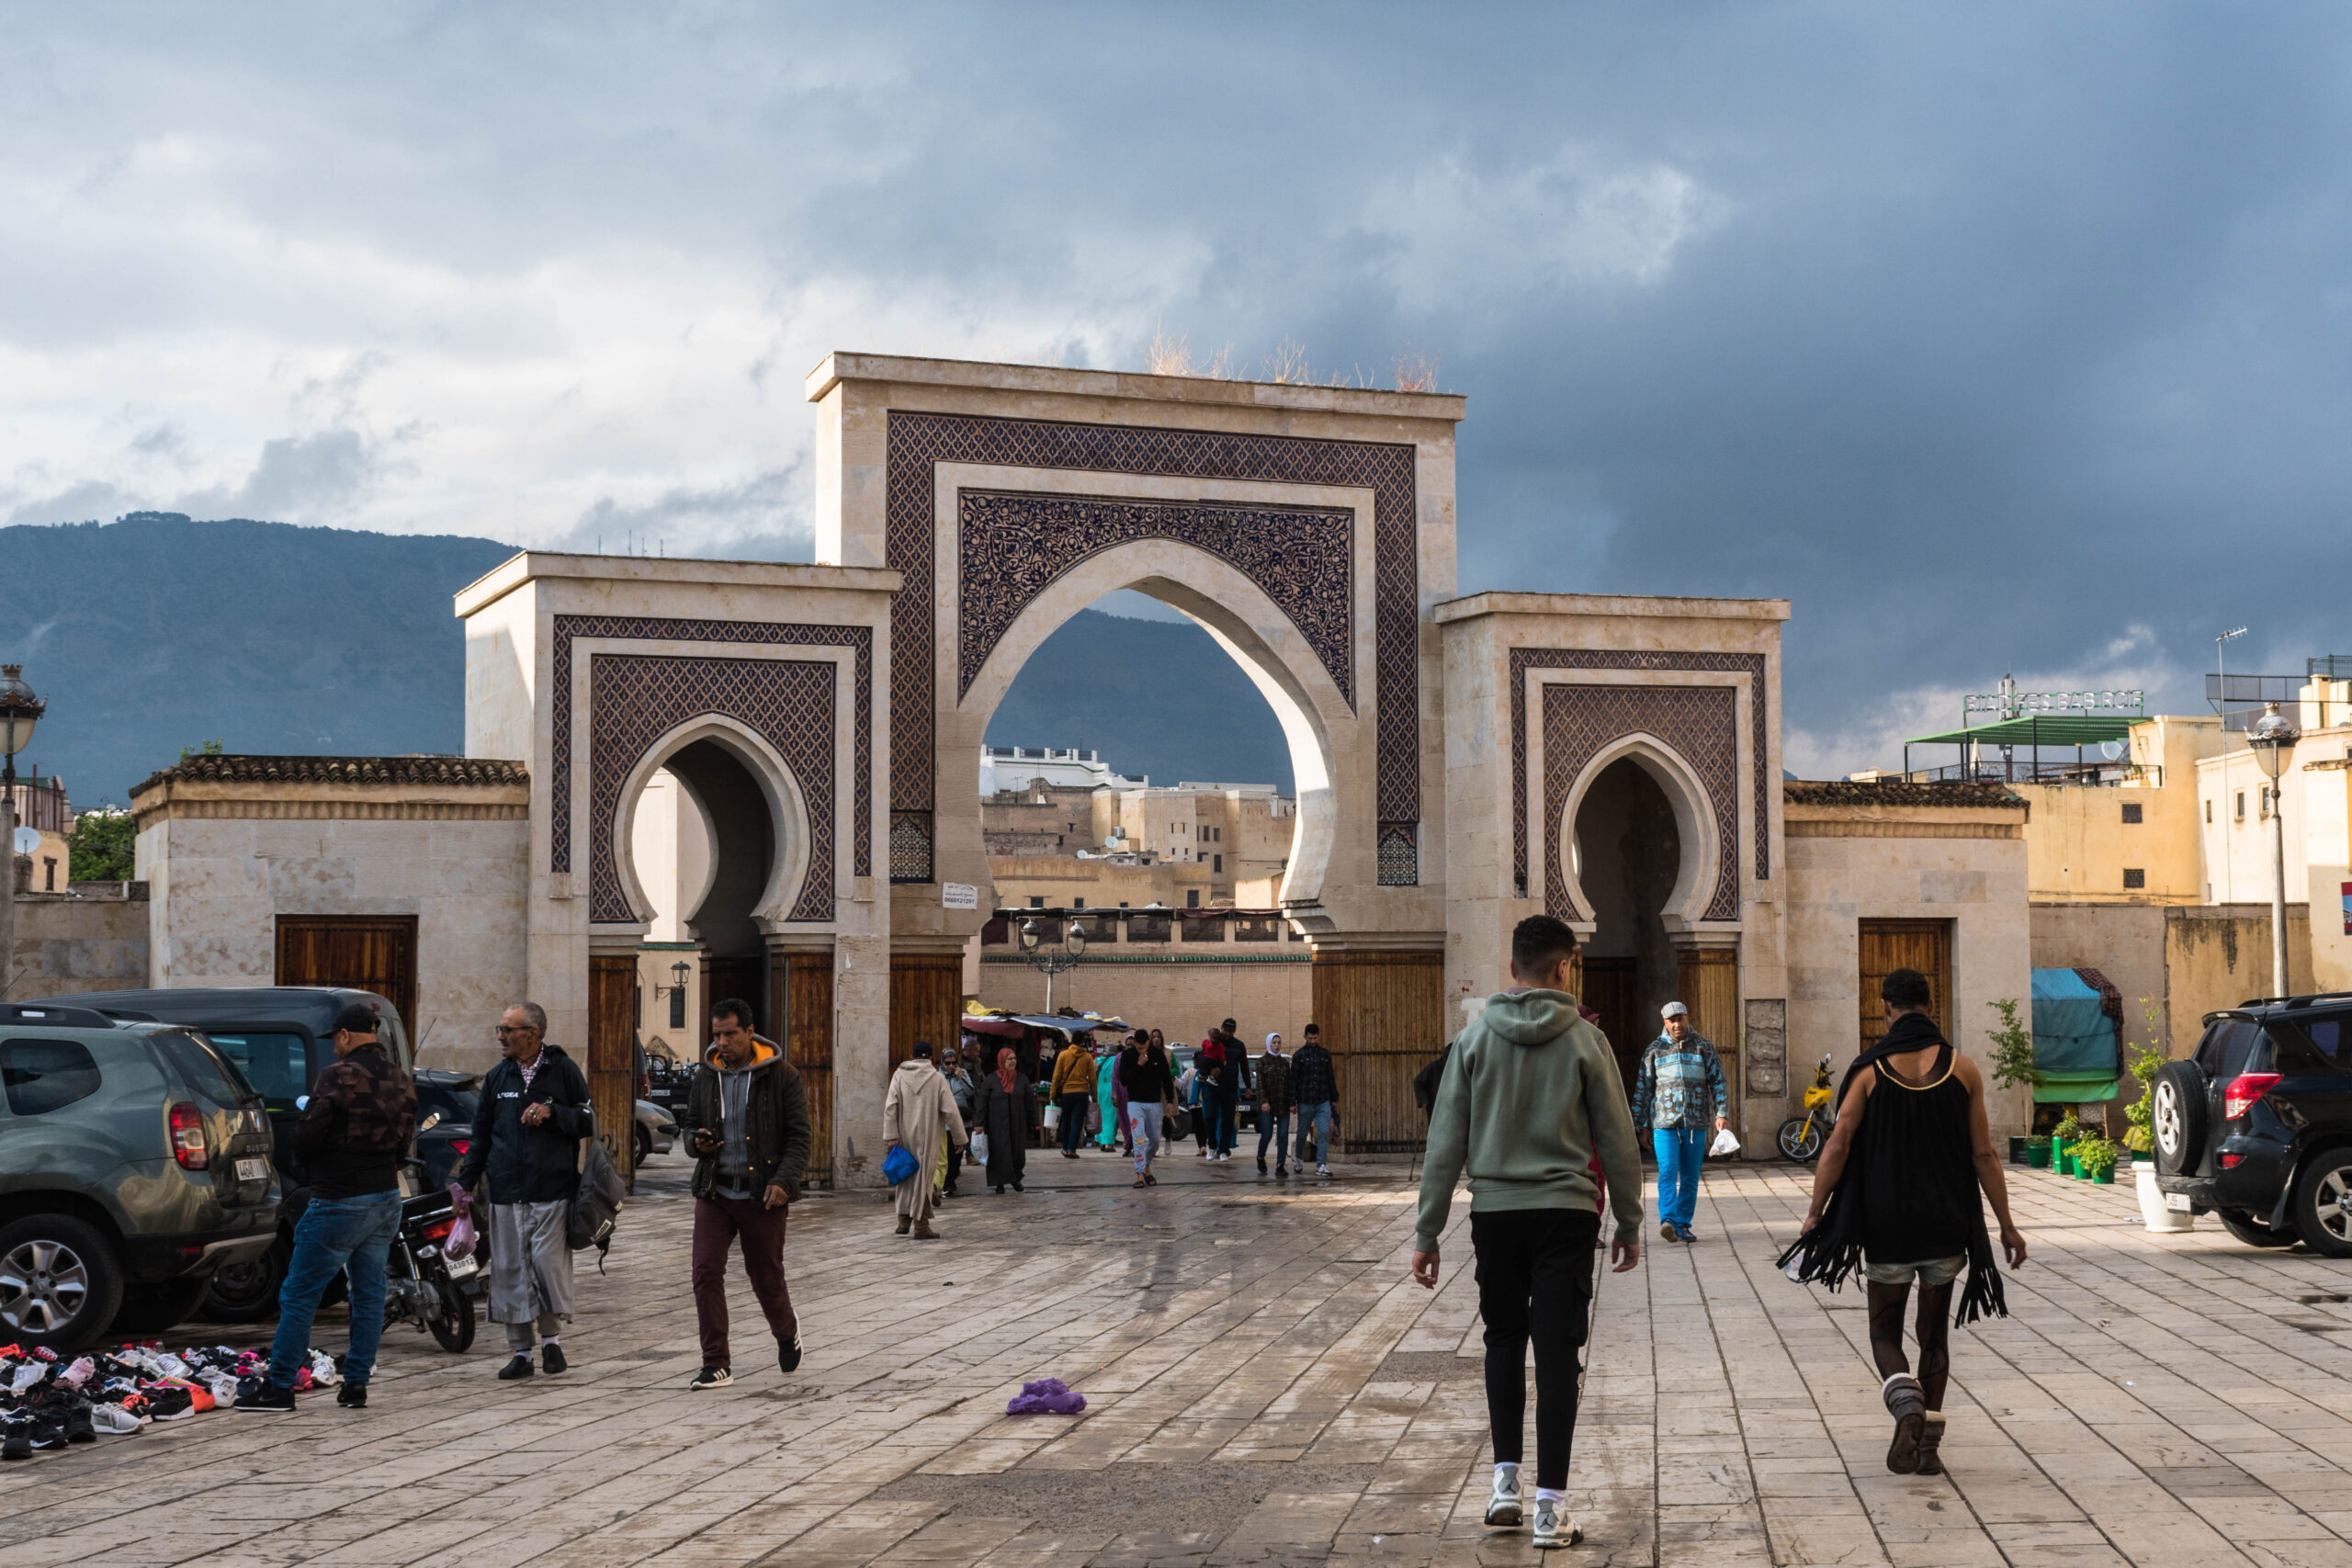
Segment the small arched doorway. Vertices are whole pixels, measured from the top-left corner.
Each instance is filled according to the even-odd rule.
[[[757,779],[734,751],[707,738],[682,747],[664,764],[691,795],[710,836],[709,870],[700,897],[685,913],[686,933],[700,946],[706,1005],[737,998],[751,1005],[758,1032],[781,1037],[769,1011],[768,953],[765,934],[755,917],[773,876],[777,837],[771,803]]]
[[[1571,852],[1574,873],[1596,924],[1583,956],[1585,999],[1600,1015],[1629,1090],[1643,1050],[1658,1032],[1659,1009],[1678,995],[1678,957],[1663,917],[1671,905],[1681,870],[1682,850],[1675,807],[1646,768],[1629,755],[1605,766],[1588,787],[1576,813]]]

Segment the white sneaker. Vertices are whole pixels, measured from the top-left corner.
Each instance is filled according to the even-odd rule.
[[[102,1435],[126,1435],[137,1432],[146,1422],[117,1404],[100,1404],[93,1405],[91,1413],[93,1429]]]
[[[1516,1471],[1507,1472],[1498,1472],[1495,1476],[1490,1500],[1483,1521],[1489,1527],[1518,1527],[1522,1521],[1521,1495]]]
[[[1539,1497],[1535,1505],[1532,1544],[1539,1549],[1545,1549],[1574,1546],[1581,1541],[1581,1533],[1557,1500]]]
[[[1317,1164],[1317,1177],[1327,1178],[1330,1175],[1329,1168],[1326,1165]]]
[[[311,1372],[313,1386],[334,1386],[342,1381],[339,1370],[334,1358],[322,1350],[313,1348],[310,1353],[308,1366]]]

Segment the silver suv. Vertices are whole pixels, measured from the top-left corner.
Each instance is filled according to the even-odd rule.
[[[265,1103],[231,1061],[199,1033],[166,1023],[118,1021],[92,1010],[57,1004],[0,1004],[0,1340],[73,1352],[118,1325],[129,1332],[168,1326],[193,1310],[215,1269],[265,1254],[275,1239],[278,1193]]]

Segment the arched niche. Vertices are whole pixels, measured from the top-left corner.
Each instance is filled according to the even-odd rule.
[[[1720,852],[1713,808],[1700,775],[1671,746],[1651,734],[1636,733],[1624,736],[1600,749],[1589,758],[1567,792],[1561,816],[1554,823],[1551,849],[1577,920],[1589,922],[1596,919],[1596,902],[1584,888],[1573,848],[1578,816],[1596,780],[1614,763],[1629,760],[1649,776],[1671,807],[1679,843],[1679,869],[1660,913],[1668,930],[1690,930],[1703,918],[1719,876]]]
[[[693,794],[714,840],[710,873],[685,913],[689,928],[715,952],[756,953],[763,937],[788,920],[809,870],[812,837],[807,798],[792,770],[760,734],[727,716],[704,714],[662,735],[633,765],[619,793],[615,834],[616,870],[632,909],[643,919],[653,906],[637,874],[634,837],[637,803],[655,772],[666,768]],[[703,931],[706,912],[731,928],[717,934]]]

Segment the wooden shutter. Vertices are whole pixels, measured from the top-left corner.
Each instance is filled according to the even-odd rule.
[[[1412,1077],[1442,1053],[1447,1042],[1442,951],[1318,951],[1312,961],[1311,987],[1314,1020],[1333,1059],[1340,1117],[1334,1140],[1350,1152],[1374,1153],[1419,1151],[1426,1141],[1426,1121],[1412,1095]]]

